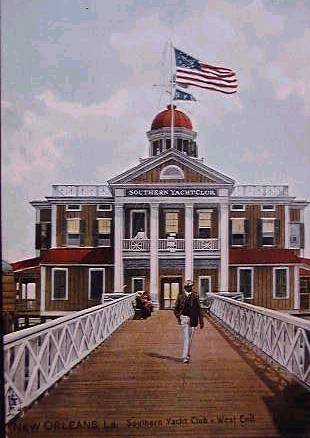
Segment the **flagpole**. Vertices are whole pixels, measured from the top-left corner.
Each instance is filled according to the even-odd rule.
[[[174,144],[174,107],[173,103],[174,97],[174,83],[173,64],[173,45],[171,40],[170,45],[171,54],[170,59],[171,79],[171,148],[173,148]]]

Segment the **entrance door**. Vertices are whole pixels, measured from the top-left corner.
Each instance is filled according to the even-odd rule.
[[[161,308],[164,309],[170,309],[174,308],[176,299],[180,290],[181,290],[182,284],[182,277],[163,277],[165,278],[161,278]]]

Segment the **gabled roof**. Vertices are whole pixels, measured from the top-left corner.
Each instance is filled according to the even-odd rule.
[[[136,178],[172,159],[207,178],[212,181],[212,184],[219,184],[232,185],[234,184],[234,180],[227,176],[207,166],[197,159],[188,156],[174,148],[164,151],[158,155],[142,161],[138,165],[131,168],[119,175],[107,181],[110,185],[123,184],[129,184]]]

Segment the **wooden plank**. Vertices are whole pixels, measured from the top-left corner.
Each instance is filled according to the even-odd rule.
[[[280,437],[284,431],[293,437],[294,427],[299,427],[300,436],[308,436],[309,430],[308,412],[310,406],[309,393],[297,385],[295,381],[277,370],[218,326],[210,319],[206,320],[206,329],[196,331],[193,339],[190,364],[184,364],[179,361],[181,349],[181,332],[171,311],[159,311],[145,321],[128,321],[86,360],[74,369],[73,373],[63,380],[36,404],[26,411],[23,418],[11,422],[8,433],[8,438],[18,438],[27,436],[44,438],[52,436],[90,438],[106,436],[116,438],[125,437],[177,437],[181,438],[236,437]],[[30,430],[34,428],[29,435],[25,430]]]

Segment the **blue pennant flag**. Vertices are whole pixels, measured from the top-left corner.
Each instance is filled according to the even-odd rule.
[[[175,90],[174,100],[194,101],[196,101],[195,97],[191,94],[180,90],[178,89]]]

